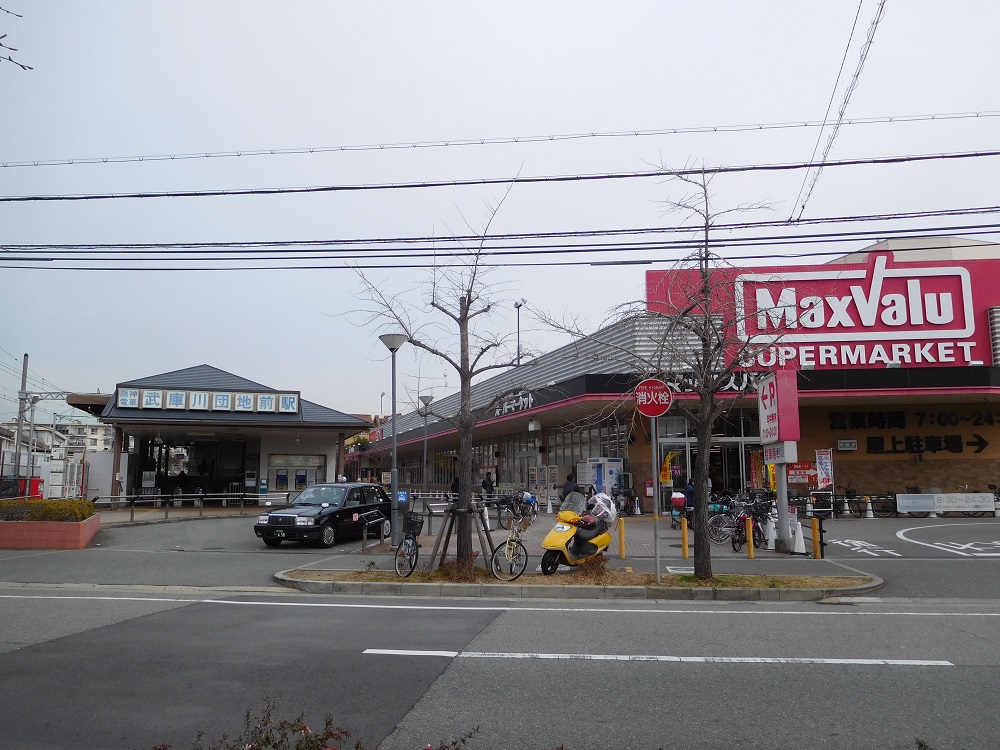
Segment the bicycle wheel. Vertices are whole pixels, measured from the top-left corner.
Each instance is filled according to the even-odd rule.
[[[528,561],[528,552],[521,542],[514,540],[509,540],[504,544],[499,546],[495,549],[491,559],[491,571],[496,578],[502,581],[512,581],[516,579],[525,571]]]
[[[859,501],[855,499],[848,499],[848,506],[851,514],[856,518],[860,518],[864,515],[865,509],[863,505]]]
[[[877,517],[883,518],[892,516],[895,511],[895,502],[890,498],[874,500],[873,503],[873,514]]]
[[[763,531],[759,524],[755,523],[752,529],[753,543],[755,548],[760,548],[766,545],[766,539]]]
[[[398,545],[395,555],[395,569],[398,575],[402,577],[407,577],[412,573],[416,566],[419,554],[417,542],[411,537],[407,537]]]
[[[741,549],[746,540],[745,530],[738,525],[736,526],[730,538],[731,544],[734,552],[740,552]]]
[[[502,529],[509,530],[515,517],[514,512],[510,506],[505,506],[498,512],[498,522]]]
[[[628,516],[634,516],[637,512],[637,500],[633,499],[628,499],[625,504],[625,511]]]
[[[728,541],[732,534],[734,529],[734,517],[727,514],[720,514],[710,517],[708,525],[708,532],[710,540],[716,544],[723,544]]]
[[[986,515],[987,511],[963,511],[963,514],[970,517],[982,517]]]

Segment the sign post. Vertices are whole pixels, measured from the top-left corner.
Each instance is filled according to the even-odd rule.
[[[760,429],[765,464],[775,464],[777,507],[778,515],[775,551],[788,553],[793,552],[789,524],[786,464],[797,462],[797,442],[800,438],[796,371],[778,370],[767,375],[758,383]]]
[[[654,378],[646,378],[637,385],[633,393],[637,411],[641,414],[650,418],[650,424],[653,488],[654,486],[653,530],[655,569],[655,580],[657,584],[661,583],[659,544],[660,489],[659,484],[660,466],[658,460],[659,450],[656,419],[668,411],[672,403],[672,393],[666,383]]]

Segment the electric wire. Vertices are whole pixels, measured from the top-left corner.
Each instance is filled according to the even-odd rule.
[[[876,14],[869,28],[866,40],[861,49],[858,64],[851,81],[846,90],[838,113],[838,117],[829,136],[820,161],[799,210],[798,215],[802,215],[823,171],[834,141],[839,133],[841,123],[852,95],[858,84],[861,73],[871,48],[876,30],[884,14],[884,7],[886,0],[880,0]]]
[[[82,271],[169,272],[185,271],[192,272],[222,272],[241,271],[400,270],[427,269],[477,264],[482,267],[499,268],[531,268],[554,267],[669,264],[701,253],[700,246],[694,245],[690,247],[667,249],[688,251],[687,256],[604,260],[583,259],[527,261],[521,260],[499,262],[493,259],[506,254],[489,252],[484,256],[473,251],[467,254],[471,262],[456,263],[438,254],[422,254],[423,262],[399,263],[400,256],[394,256],[391,263],[373,263],[369,254],[364,255],[365,262],[357,262],[357,258],[348,258],[335,265],[310,263],[306,265],[231,265],[187,267],[169,266],[95,266],[13,265],[0,263],[0,268],[38,270]],[[754,260],[782,261],[870,252],[870,248],[846,251],[842,248],[808,252],[747,254],[725,257],[718,255],[720,259],[733,263]],[[926,245],[910,248],[891,248],[896,253],[921,250],[970,248],[978,248],[989,243],[973,242],[965,244]],[[826,240],[819,239],[804,243],[799,240],[771,243],[775,245],[832,242],[842,243],[849,240],[831,238]],[[1000,234],[1000,224],[993,232],[977,230],[968,234]],[[961,236],[962,233],[951,232],[947,236]],[[312,261],[327,259],[308,258]],[[722,246],[713,242],[713,247]],[[537,251],[527,254],[538,255]]]
[[[817,127],[822,130],[828,123],[824,121],[796,121],[750,124],[701,126],[563,134],[472,138],[372,144],[234,150],[227,151],[49,159],[35,159],[16,161],[0,161],[0,168],[90,165],[234,158],[244,157],[301,155],[347,152],[410,150],[453,147],[465,147],[554,142],[590,139],[621,138],[762,131]],[[863,125],[992,118],[1000,116],[1000,111],[975,111],[909,115],[879,116],[845,119],[841,125]]]
[[[549,175],[385,183],[330,185],[302,187],[254,188],[219,190],[199,190],[49,195],[0,196],[0,203],[168,198],[221,197],[396,190],[527,184],[548,184],[642,178],[662,178],[756,172],[769,172],[808,169],[819,164],[812,162],[754,164],[744,165],[565,175]],[[868,166],[993,157],[1000,155],[1000,150],[982,150],[934,154],[904,155],[847,159],[825,162],[824,167]]]
[[[438,236],[431,235],[288,240],[127,243],[0,243],[0,250],[28,252],[39,250],[89,250],[102,251],[120,249],[126,250],[208,248],[252,248],[354,245],[407,244],[434,243],[439,246],[471,242],[534,239],[539,240],[578,237],[606,237],[691,232],[691,226],[660,226],[652,227],[551,231],[543,232],[512,232],[491,234],[487,237],[477,234]],[[1000,212],[1000,205],[994,205],[878,214],[841,215],[803,219],[792,223],[786,220],[747,221],[715,224],[712,229],[716,232],[762,228],[818,226],[824,224],[865,223],[980,215]]]
[[[864,2],[864,0],[860,0],[849,36],[828,102],[823,118],[809,161],[814,161],[821,142],[823,131],[828,123],[829,114],[837,91],[857,25]],[[804,176],[793,204],[793,215],[790,220],[794,218],[794,207],[797,206],[808,179],[808,171]]]

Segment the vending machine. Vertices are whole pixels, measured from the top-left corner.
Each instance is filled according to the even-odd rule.
[[[623,459],[615,458],[600,457],[582,460],[577,462],[576,479],[578,485],[585,490],[592,486],[595,492],[611,495],[613,487],[621,485],[623,469]]]

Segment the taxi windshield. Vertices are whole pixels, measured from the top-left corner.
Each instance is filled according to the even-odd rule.
[[[295,498],[293,504],[301,506],[320,506],[325,503],[332,507],[339,507],[343,504],[347,488],[338,486],[315,485],[304,490]]]

